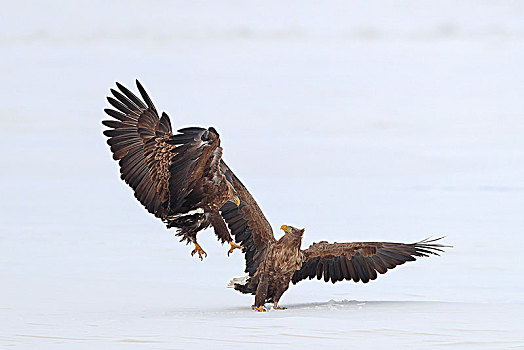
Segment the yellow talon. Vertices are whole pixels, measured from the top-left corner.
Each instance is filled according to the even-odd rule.
[[[259,307],[253,306],[252,309],[257,311],[260,312],[266,312],[265,308],[262,306]]]
[[[195,242],[195,249],[192,251],[191,256],[192,256],[196,253],[198,253],[200,259],[203,260],[204,255],[206,257],[207,257],[207,253],[203,250],[199,244]]]
[[[279,310],[284,310],[288,308],[286,307],[281,307],[277,305],[278,303],[279,302],[275,302],[274,305],[274,309]]]
[[[238,245],[232,241],[229,242],[229,243],[231,246],[230,250],[228,252],[228,257],[234,250],[235,249],[243,249],[243,246],[239,245]]]

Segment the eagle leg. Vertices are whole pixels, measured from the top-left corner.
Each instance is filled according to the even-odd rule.
[[[252,309],[257,311],[260,312],[266,312],[266,308],[265,310],[264,306],[258,306],[260,307],[254,306],[252,306]]]
[[[194,242],[193,242],[195,245],[195,249],[191,252],[191,256],[192,256],[196,253],[198,253],[200,259],[203,260],[204,256],[207,257],[207,254],[198,243]]]
[[[284,292],[288,289],[289,285],[289,282],[281,284],[278,285],[274,294],[272,300],[274,303],[274,309],[277,310],[283,310],[287,309],[286,307],[282,307],[278,306],[279,301]]]
[[[274,303],[274,309],[279,310],[284,310],[288,308],[286,307],[282,307],[278,306],[278,302],[276,300]]]
[[[234,242],[231,240],[230,242],[229,240],[229,245],[230,243],[231,247],[228,252],[228,257],[234,250],[235,249],[243,249],[243,246],[239,245],[238,245]]]
[[[264,309],[264,305],[267,298],[268,287],[269,283],[267,275],[266,275],[262,273],[257,277],[259,278],[257,287],[255,295],[255,299],[254,308],[259,311],[261,311],[260,308]]]
[[[219,240],[223,243],[227,241],[228,242],[232,240],[227,226],[222,217],[218,211],[210,211],[206,213],[206,216],[213,227],[215,233]]]

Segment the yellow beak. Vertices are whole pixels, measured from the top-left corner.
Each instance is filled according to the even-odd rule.
[[[287,225],[283,225],[279,228],[282,230],[286,232],[289,232],[290,230],[288,226]]]
[[[233,201],[237,206],[237,208],[240,204],[240,199],[239,197],[235,195]]]

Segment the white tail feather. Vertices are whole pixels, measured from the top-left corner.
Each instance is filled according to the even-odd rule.
[[[246,275],[246,276],[235,278],[234,278],[228,282],[227,288],[234,288],[234,285],[237,284],[244,285],[246,284],[249,277],[249,275]]]

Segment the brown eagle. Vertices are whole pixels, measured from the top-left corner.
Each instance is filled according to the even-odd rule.
[[[168,228],[173,227],[178,229],[176,235],[181,236],[181,241],[192,242],[196,246],[191,255],[197,253],[201,259],[207,255],[197,242],[196,233],[212,225],[219,240],[223,243],[227,241],[231,246],[228,255],[236,248],[243,248],[233,242],[225,223],[218,211],[228,200],[240,206],[240,201],[233,187],[220,169],[222,153],[219,134],[213,127],[207,129],[196,127],[184,128],[173,134],[169,117],[165,112],[160,117],[150,98],[138,80],[136,82],[142,100],[117,81],[116,86],[120,91],[111,89],[112,96],[106,98],[115,109],[104,109],[112,119],[101,122],[110,129],[103,132],[108,138],[107,142],[113,154],[113,158],[119,161],[121,178],[133,188],[135,196],[148,211],[164,221]]]
[[[137,87],[142,99],[117,82],[118,91],[111,88],[112,97],[107,98],[114,109],[105,109],[106,114],[115,119],[102,121],[109,129],[104,131],[114,159],[119,161],[121,177],[134,190],[135,196],[148,211],[163,220],[168,228],[175,227],[182,241],[195,243],[192,255],[198,253],[201,260],[206,254],[197,242],[196,236],[198,232],[212,226],[220,242],[230,242],[229,254],[236,248],[241,248],[245,256],[247,277],[232,279],[230,286],[241,292],[255,295],[254,310],[265,311],[264,304],[271,301],[276,309],[283,309],[277,304],[291,282],[295,284],[303,279],[322,278],[333,283],[344,280],[368,282],[390,269],[421,256],[438,255],[446,246],[434,242],[440,239],[426,240],[411,244],[378,242],[340,243],[317,242],[305,250],[300,250],[303,231],[287,225],[280,226],[286,233],[280,240],[275,239],[271,226],[251,194],[223,160],[219,134],[213,127],[206,129],[198,127],[183,128],[173,133],[168,115],[164,113],[160,116],[141,84],[136,80]]]
[[[243,293],[255,295],[255,302],[252,308],[258,311],[266,311],[263,305],[267,302],[274,303],[274,309],[286,309],[278,306],[279,299],[289,287],[290,282],[295,284],[302,280],[315,278],[334,283],[344,280],[366,283],[377,278],[378,274],[384,274],[389,270],[408,261],[415,261],[417,257],[436,255],[447,245],[433,243],[441,238],[424,240],[412,244],[380,242],[329,243],[325,241],[312,244],[307,250],[300,250],[302,237],[305,230],[282,224],[281,228],[286,234],[276,242],[271,233],[266,232],[263,237],[255,238],[252,233],[251,240],[260,242],[255,254],[258,258],[248,263],[259,267],[249,270],[249,277],[232,279],[229,286]]]

